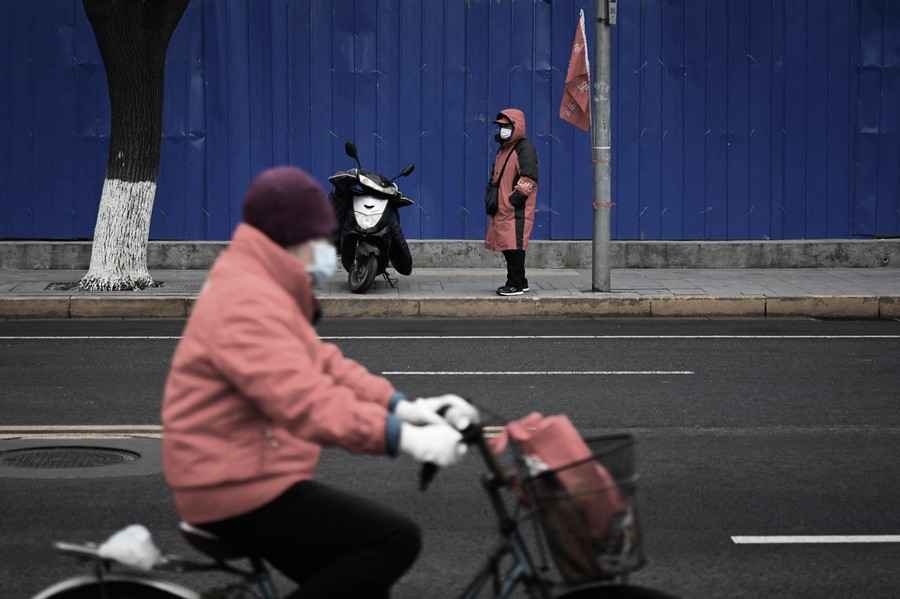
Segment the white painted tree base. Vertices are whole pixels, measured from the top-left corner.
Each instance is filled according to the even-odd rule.
[[[88,273],[80,280],[80,288],[90,291],[108,291],[142,289],[153,285],[153,280],[147,267],[147,250],[150,222],[156,186],[154,181],[130,182],[107,178],[104,182],[92,248],[91,262]]]

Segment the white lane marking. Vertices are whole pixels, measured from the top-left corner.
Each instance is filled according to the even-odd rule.
[[[900,535],[777,535],[773,536],[731,536],[733,543],[738,544],[839,544],[844,543],[848,544],[859,543],[900,543]]]
[[[79,425],[64,426],[12,426],[0,427],[0,442],[5,441],[27,439],[110,439],[133,438],[162,438],[162,427],[157,425],[106,426],[86,425]],[[504,428],[500,426],[483,426],[483,432],[486,437],[491,438],[501,433]]]
[[[541,376],[572,375],[694,375],[695,371],[666,371],[648,370],[642,371],[609,370],[605,371],[382,371],[382,375],[389,376],[412,375],[466,376],[488,375],[493,376],[502,376],[537,375]]]
[[[752,436],[783,435],[860,434],[900,435],[900,426],[873,425],[807,426],[784,425],[757,427],[715,427],[669,426],[647,427],[624,426],[612,428],[598,428],[586,429],[582,431],[589,436],[621,431],[650,436],[669,436],[673,435]],[[56,434],[139,435],[153,435],[162,433],[162,427],[158,424],[106,425],[87,425],[72,424],[68,425],[0,425],[0,436],[20,435],[27,434],[51,436]],[[498,430],[503,427],[485,426],[486,431]]]
[[[0,336],[0,341],[35,341],[44,340],[48,341],[65,340],[180,340],[181,336]]]
[[[505,335],[477,335],[465,336],[461,335],[441,336],[329,336],[321,337],[322,340],[493,340],[519,339],[532,340],[658,340],[679,339],[695,340],[712,339],[771,339],[802,340],[879,339],[900,339],[900,334],[885,334],[883,335],[515,335],[511,336]]]
[[[0,426],[0,440],[23,439],[80,439],[117,438],[138,437],[161,438],[163,428],[159,425],[11,425],[9,426]]]
[[[63,432],[159,432],[163,428],[159,425],[150,425],[146,424],[140,425],[137,424],[133,425],[14,425],[0,426],[0,433],[8,434],[30,432],[42,433]]]
[[[322,339],[337,340],[377,339],[388,340],[416,339],[427,340],[454,339],[469,340],[492,339],[532,339],[565,340],[570,339],[607,340],[630,340],[705,339],[900,339],[900,335],[883,334],[885,335],[544,335],[492,336],[488,335],[480,336],[374,336],[338,337],[322,337]]]
[[[887,340],[900,339],[900,334],[849,334],[845,335],[445,335],[365,336],[324,336],[319,338],[328,341],[353,340],[683,340],[727,340],[731,339],[748,340],[870,340],[883,339]],[[180,340],[182,336],[127,336],[123,335],[107,336],[89,335],[91,336],[0,336],[0,341],[109,340]]]

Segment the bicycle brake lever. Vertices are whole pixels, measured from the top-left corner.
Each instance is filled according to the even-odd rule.
[[[437,473],[438,469],[437,465],[431,462],[425,462],[420,469],[419,482],[419,490],[422,492],[426,491],[428,487]]]

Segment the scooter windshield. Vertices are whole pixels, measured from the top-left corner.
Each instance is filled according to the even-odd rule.
[[[387,207],[388,199],[379,198],[372,196],[364,195],[354,197],[353,202],[353,207],[355,219],[358,226],[363,229],[369,229],[376,226],[380,220]]]

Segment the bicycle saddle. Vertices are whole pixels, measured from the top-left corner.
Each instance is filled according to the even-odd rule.
[[[202,553],[220,562],[251,557],[248,552],[235,546],[207,531],[196,527],[182,520],[179,524],[179,529],[182,535],[189,544]]]

